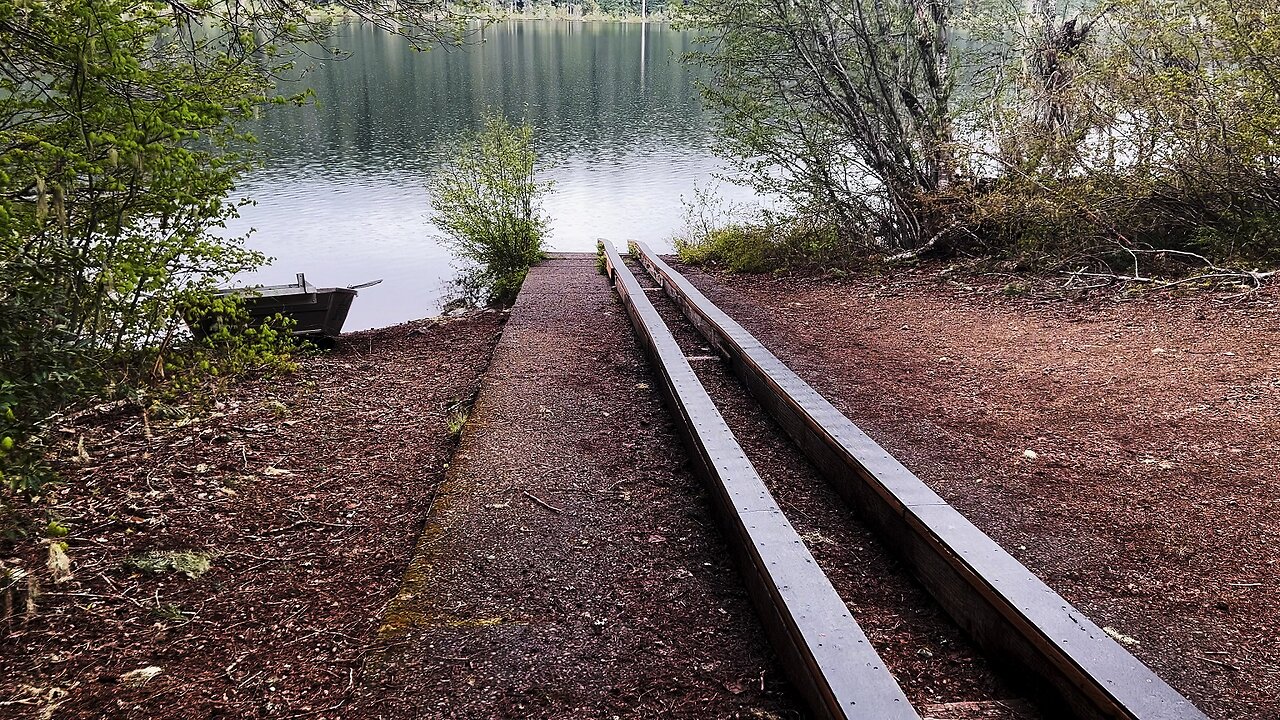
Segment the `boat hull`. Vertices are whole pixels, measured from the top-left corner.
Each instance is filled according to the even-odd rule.
[[[243,305],[248,314],[250,326],[260,326],[277,314],[293,320],[295,325],[291,333],[297,337],[313,339],[333,339],[340,334],[357,291],[346,288],[309,288],[311,292],[275,293],[264,296],[256,296],[242,290],[228,291],[242,296]],[[198,337],[206,337],[213,334],[217,319],[207,316],[196,322],[189,322],[192,332]]]
[[[293,320],[296,324],[292,334],[299,336],[335,337],[340,334],[357,291],[345,288],[320,288],[313,293],[268,297],[246,297],[243,302],[253,324],[260,324],[276,314],[280,314]]]

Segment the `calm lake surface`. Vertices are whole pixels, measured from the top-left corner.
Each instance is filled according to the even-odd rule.
[[[482,45],[417,53],[401,40],[366,26],[350,25],[339,30],[334,44],[353,54],[347,59],[315,61],[300,82],[287,84],[282,90],[314,89],[315,105],[271,108],[253,128],[266,164],[243,181],[239,192],[256,200],[228,230],[237,234],[255,229],[247,244],[276,258],[272,265],[242,280],[267,284],[290,282],[298,271],[318,286],[344,286],[381,278],[384,284],[360,291],[345,329],[376,327],[436,314],[456,272],[455,262],[430,223],[425,187],[455,132],[476,126],[485,109],[502,110],[511,118],[528,117],[545,170],[539,175],[556,183],[544,207],[552,222],[550,245],[552,250],[593,251],[597,237],[623,244],[633,238],[666,248],[683,221],[682,197],[691,199],[695,187],[717,186],[719,195],[734,203],[751,202],[751,191],[714,179],[727,168],[711,151],[712,131],[696,86],[699,72],[680,63],[681,54],[693,48],[693,34],[660,25],[547,22],[508,22],[484,29]]]

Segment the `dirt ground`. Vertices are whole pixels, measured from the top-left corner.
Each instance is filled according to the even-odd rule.
[[[1214,718],[1272,720],[1280,714],[1280,432],[1280,294],[1273,288],[1243,299],[1213,294],[1094,295],[1080,300],[1007,295],[1003,278],[950,278],[933,267],[893,278],[865,277],[834,281],[765,276],[726,276],[681,268],[705,293],[954,505],[1101,626],[1111,629],[1137,656]]]
[[[50,544],[39,535],[0,540],[0,557],[7,568],[23,567],[42,582],[36,609],[29,619],[20,600],[12,617],[0,621],[0,718],[344,718],[385,606],[396,593],[431,500],[455,446],[449,418],[473,399],[505,316],[485,312],[445,322],[424,321],[344,336],[336,352],[303,360],[300,371],[289,377],[239,384],[206,414],[144,421],[136,407],[89,415],[63,426],[65,483],[47,490],[38,509],[26,510],[41,527],[52,516],[66,527],[70,577],[55,583],[46,565]],[[190,551],[178,571],[147,572],[130,563],[151,551]]]
[[[56,583],[44,534],[0,539],[0,563],[33,572],[43,589],[30,616],[20,602],[1,624],[0,718],[708,717],[797,717],[800,713],[763,640],[734,568],[614,295],[590,267],[574,269],[588,302],[553,283],[541,289],[546,321],[520,324],[524,346],[492,380],[503,390],[478,408],[455,458],[457,414],[477,392],[504,317],[493,313],[354,334],[289,378],[240,385],[207,414],[147,419],[128,406],[66,422],[59,451],[69,481],[46,493],[31,519],[66,526],[70,576]],[[1280,715],[1280,355],[1280,295],[1272,289],[1250,297],[1097,295],[1079,300],[1005,295],[1004,279],[948,276],[927,268],[895,276],[824,280],[689,273],[690,278],[922,478],[1215,719],[1272,720]],[[198,577],[137,567],[153,551],[188,551],[182,566]],[[951,698],[923,673],[911,680],[923,700]]]

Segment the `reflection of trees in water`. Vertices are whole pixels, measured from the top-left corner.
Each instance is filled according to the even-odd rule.
[[[366,166],[427,167],[439,160],[442,141],[475,124],[486,109],[500,109],[515,119],[525,115],[536,130],[539,153],[553,159],[588,143],[594,154],[617,155],[657,141],[669,146],[705,147],[708,132],[696,83],[699,73],[680,64],[679,57],[693,46],[693,34],[657,25],[509,22],[484,29],[484,46],[416,53],[401,40],[372,28],[351,24],[340,31],[334,43],[353,54],[344,60],[318,60],[301,81],[288,83],[280,89],[291,93],[310,86],[316,92],[316,106],[274,108],[254,128],[269,168]]]

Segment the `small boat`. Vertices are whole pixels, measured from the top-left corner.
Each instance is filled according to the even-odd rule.
[[[224,289],[215,291],[214,297],[240,296],[249,315],[251,324],[259,325],[278,313],[296,322],[292,334],[297,337],[312,339],[332,339],[340,334],[353,300],[357,295],[357,289],[377,285],[381,280],[343,288],[317,288],[305,279],[305,274],[298,272],[295,283],[282,285]],[[189,323],[194,333],[201,336],[210,335],[212,320],[204,319],[196,323]]]

